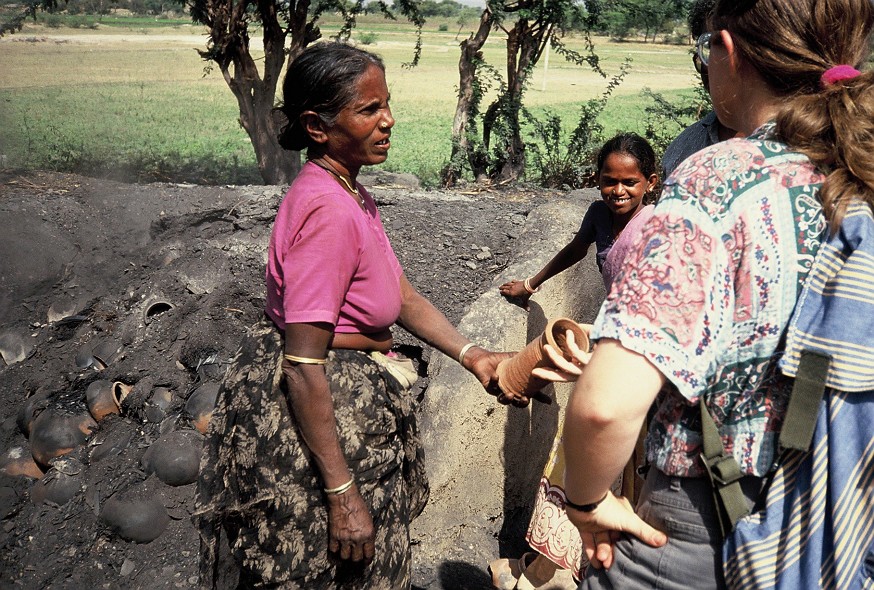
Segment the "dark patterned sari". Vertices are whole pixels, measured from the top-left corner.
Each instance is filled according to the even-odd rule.
[[[364,501],[368,504],[376,531],[376,554],[372,563],[362,567],[328,552],[328,519],[323,485],[287,403],[280,366],[283,348],[281,333],[265,318],[253,331],[235,357],[223,385],[205,444],[197,490],[195,520],[201,535],[200,586],[210,588],[234,586],[238,578],[240,587],[379,589],[410,588],[409,522],[422,511],[429,495],[414,413],[415,399],[363,351],[329,350],[326,372],[333,398],[340,443]]]

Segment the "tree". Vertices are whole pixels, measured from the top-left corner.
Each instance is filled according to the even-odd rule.
[[[634,31],[643,32],[644,42],[649,41],[655,42],[657,34],[664,31],[671,22],[685,20],[691,2],[687,0],[608,0],[604,6],[604,22],[609,33],[617,39],[623,39],[627,37]]]
[[[461,45],[458,100],[453,125],[452,150],[449,164],[443,172],[443,181],[446,186],[456,183],[466,163],[476,179],[489,178],[502,183],[518,179],[523,174],[525,166],[525,146],[521,136],[520,114],[523,107],[523,98],[531,74],[548,43],[567,60],[581,65],[585,63],[604,76],[586,31],[587,54],[581,54],[566,48],[560,36],[575,23],[583,23],[587,32],[597,17],[597,2],[589,2],[587,6],[568,0],[491,0],[481,14],[479,26]],[[507,34],[505,76],[484,61],[481,50],[493,29],[500,29]],[[477,120],[483,95],[492,85],[498,85],[498,96],[482,115],[482,138],[478,137]]]
[[[338,34],[339,39],[348,39],[356,23],[356,17],[364,11],[364,0],[319,0],[312,6],[310,0],[183,0],[188,6],[193,19],[207,27],[209,36],[206,49],[200,52],[202,57],[219,68],[229,88],[236,98],[240,113],[240,123],[251,139],[262,178],[269,184],[289,184],[300,168],[299,154],[285,150],[278,145],[277,136],[284,122],[274,107],[276,92],[282,70],[308,45],[321,37],[318,21],[322,14],[335,9],[343,16],[344,24]],[[424,22],[418,11],[416,0],[400,0],[396,3],[401,13],[416,25],[420,32]],[[259,28],[265,56],[261,70],[250,50],[250,34]],[[386,17],[394,19],[395,15],[384,2],[376,2],[377,7]],[[412,64],[417,61],[421,45],[418,40]]]

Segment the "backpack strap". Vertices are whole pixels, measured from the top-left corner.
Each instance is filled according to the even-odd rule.
[[[705,404],[702,396],[699,400],[702,425],[702,451],[700,456],[707,470],[713,489],[714,499],[717,509],[722,537],[726,536],[734,529],[735,523],[750,512],[744,495],[740,485],[740,480],[744,475],[737,460],[730,454],[726,452],[716,425]]]
[[[726,452],[716,425],[702,398],[699,402],[702,424],[702,448],[701,459],[706,467],[712,486],[723,539],[734,530],[737,521],[751,513],[739,481],[744,475],[735,457]],[[819,409],[825,389],[825,384],[831,358],[825,355],[809,351],[802,351],[779,441],[782,450],[809,450]]]
[[[810,448],[819,409],[825,390],[831,358],[821,353],[804,350],[801,354],[787,410],[779,440],[781,449],[805,451]]]

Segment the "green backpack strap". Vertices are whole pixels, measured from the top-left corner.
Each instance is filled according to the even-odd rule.
[[[722,441],[715,423],[705,404],[702,396],[699,401],[702,423],[703,450],[700,456],[707,470],[713,489],[715,503],[719,517],[720,527],[723,538],[733,530],[735,523],[750,512],[744,495],[740,485],[740,480],[744,475],[736,459],[725,451]]]
[[[699,402],[702,424],[702,449],[701,458],[705,465],[712,484],[723,538],[731,532],[739,520],[749,514],[750,510],[740,484],[740,479],[744,476],[738,463],[732,455],[726,452],[715,423],[702,398]],[[819,409],[825,389],[825,384],[831,357],[808,351],[802,351],[780,438],[780,445],[783,450],[809,450]]]
[[[819,409],[824,394],[826,380],[830,364],[830,357],[822,354],[805,350],[800,353],[799,362],[783,427],[780,434],[780,445],[782,449],[786,449],[805,451],[810,448]]]

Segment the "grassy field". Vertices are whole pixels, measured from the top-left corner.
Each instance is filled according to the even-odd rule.
[[[259,182],[249,139],[238,123],[236,101],[217,70],[208,72],[195,49],[205,47],[204,31],[182,20],[104,19],[96,29],[30,25],[20,33],[0,40],[0,152],[7,167],[44,168],[143,181],[160,179],[214,183]],[[456,35],[457,25],[450,23],[448,31],[438,31],[438,22],[426,26],[421,64],[412,70],[401,66],[412,57],[413,37],[409,26],[364,18],[353,38],[370,36],[373,41],[366,47],[385,58],[394,114],[398,122],[393,133],[393,149],[385,169],[413,173],[433,185],[450,151],[450,132],[456,99],[458,43],[469,31]],[[625,57],[632,57],[632,70],[609,103],[602,120],[608,130],[644,130],[644,86],[673,97],[691,93],[695,80],[687,47],[630,43],[613,43],[601,38],[596,45],[605,70],[615,74]],[[525,102],[536,115],[548,110],[560,114],[567,130],[574,127],[581,102],[602,94],[606,81],[586,68],[572,65],[552,54],[547,69],[542,62],[535,73]],[[503,38],[495,34],[485,48],[486,58],[497,67],[503,63]],[[570,38],[567,43],[580,48],[582,39]],[[323,26],[323,34],[330,35],[337,27]]]

